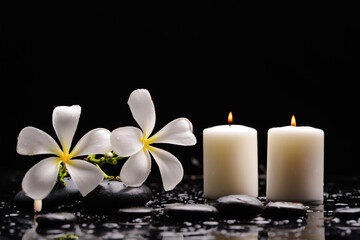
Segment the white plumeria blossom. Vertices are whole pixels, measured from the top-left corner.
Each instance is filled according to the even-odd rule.
[[[149,92],[145,89],[139,89],[131,92],[128,102],[132,115],[139,125],[141,129],[134,127],[121,127],[114,130],[111,134],[110,140],[114,152],[120,156],[126,157],[130,156],[123,166],[120,173],[120,179],[128,186],[136,187],[142,185],[147,178],[151,170],[151,159],[150,152],[159,168],[164,188],[167,191],[171,190],[182,180],[183,174],[183,168],[180,162],[175,156],[168,152],[153,146],[150,144],[157,143],[164,143],[187,146],[196,145],[196,138],[193,132],[192,122],[185,118],[179,118],[172,121],[151,137],[150,136],[153,130],[155,123],[155,108]]]
[[[75,157],[93,154],[103,154],[111,149],[110,138],[110,131],[103,128],[97,128],[90,131],[82,137],[72,150],[70,151],[71,144],[79,121],[81,111],[81,107],[77,105],[71,106],[60,106],[55,108],[53,112],[52,119],[53,126],[61,145],[61,148],[52,137],[40,129],[33,127],[26,127],[19,133],[17,147],[17,152],[22,155],[52,154],[56,156],[47,157],[36,164],[25,174],[22,183],[22,188],[26,195],[35,200],[40,200],[45,198],[51,191],[56,183],[60,165],[62,161],[67,169],[72,179],[82,195],[85,196],[91,191],[103,180],[104,176],[102,172],[97,167],[90,163],[80,159],[74,159]]]

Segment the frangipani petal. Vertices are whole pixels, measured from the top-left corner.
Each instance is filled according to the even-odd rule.
[[[107,152],[111,151],[110,136],[110,131],[106,129],[102,128],[98,128],[90,131],[81,138],[74,148],[71,153],[71,157],[73,157],[92,154],[103,154]]]
[[[155,109],[153,101],[152,101],[150,93],[145,89],[137,89],[131,93],[128,100],[128,104],[130,108],[132,114],[134,118],[141,128],[144,134],[145,138],[149,137],[154,127],[156,118],[155,111]]]
[[[178,183],[182,180],[183,176],[183,168],[180,162],[175,156],[168,152],[164,150],[158,148],[152,147],[150,147],[149,150],[151,154],[154,158],[159,168],[163,184],[165,191],[169,191],[175,188]]]
[[[80,116],[81,111],[81,107],[77,105],[74,105],[69,107],[67,106],[60,106],[55,108],[53,112],[52,120],[53,122],[53,126],[62,146],[64,152],[69,152],[71,146],[72,140],[76,130]]]
[[[26,155],[48,154],[52,154],[59,155],[62,151],[54,139],[49,135],[43,131],[37,128],[31,127],[24,127],[19,134],[18,138],[17,147],[17,151],[19,154]]]
[[[125,185],[133,187],[138,187],[142,185],[145,181],[150,173],[151,169],[151,158],[148,151],[146,149],[142,149],[137,153],[131,156],[125,163],[122,168],[120,173],[120,177],[121,181],[123,181]]]
[[[56,183],[56,179],[57,179],[60,162],[59,158],[55,157],[50,157],[45,159],[44,159],[33,166],[25,175],[22,182],[22,188],[26,195],[33,199],[40,200],[45,198],[51,191]]]
[[[143,137],[143,133],[142,132],[139,128],[133,127],[121,127],[116,129],[111,133],[110,140],[112,146],[112,150],[118,155],[124,157],[130,156],[138,152],[143,148],[144,144],[144,143],[140,141]]]
[[[72,179],[79,190],[82,196],[85,196],[90,192],[103,180],[104,176],[100,169],[97,168],[97,167],[90,163],[83,160],[79,160],[75,159],[73,160],[68,160],[65,164],[68,171]]]
[[[186,146],[195,145],[197,141],[195,136],[192,131],[193,131],[192,123],[187,119],[185,118],[178,118],[169,123],[149,139],[149,142],[154,143],[166,143]]]

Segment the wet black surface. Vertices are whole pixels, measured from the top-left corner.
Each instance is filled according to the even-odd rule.
[[[178,219],[165,215],[164,209],[177,203],[190,204],[212,204],[212,201],[203,198],[202,181],[201,176],[185,176],[183,181],[173,191],[167,192],[163,191],[159,182],[147,183],[153,193],[153,198],[144,206],[153,210],[143,214],[121,214],[117,211],[105,214],[84,212],[80,201],[66,205],[59,205],[57,209],[51,212],[69,212],[76,216],[76,224],[57,229],[37,228],[34,221],[34,216],[30,208],[29,211],[21,210],[13,204],[13,197],[19,189],[22,174],[12,173],[4,173],[1,178],[0,217],[0,239],[359,239],[360,233],[360,220],[356,214],[352,217],[347,215],[346,219],[334,217],[336,209],[345,207],[353,208],[360,207],[360,178],[342,177],[334,177],[326,180],[324,196],[324,204],[318,205],[308,205],[307,215],[294,218],[272,219],[259,215],[249,219],[237,219],[222,217],[211,217],[204,219]],[[265,204],[265,181],[260,178],[260,200]],[[98,207],[100,212],[102,207],[100,203]]]

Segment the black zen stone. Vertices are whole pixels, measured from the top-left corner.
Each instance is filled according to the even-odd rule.
[[[42,200],[43,202],[42,206],[44,210],[48,210],[56,208],[60,205],[69,204],[81,199],[82,197],[79,191],[73,181],[68,177],[63,178],[67,186],[63,187],[58,183],[56,184],[50,193],[46,198]],[[14,199],[14,203],[20,208],[24,209],[28,209],[29,211],[33,211],[34,205],[34,200],[29,197],[25,195],[25,193],[21,190],[15,195]]]
[[[289,202],[269,202],[266,206],[264,210],[263,216],[267,218],[276,219],[284,219],[288,218],[291,219],[303,216],[305,216],[307,211],[308,207],[301,203]]]
[[[129,187],[125,186],[122,182],[117,179],[104,179],[94,190],[84,197],[83,202],[87,211],[112,211],[117,210],[120,208],[124,208],[136,206],[143,206],[151,199],[152,195],[150,188],[145,185],[138,187]]]
[[[221,197],[216,200],[216,206],[218,210],[221,217],[226,218],[236,218],[240,219],[249,218],[253,217],[259,214],[263,211],[264,207],[261,201],[254,197],[246,195],[230,195],[228,196]]]
[[[127,218],[135,218],[147,216],[151,216],[155,211],[153,208],[143,207],[133,207],[129,208],[122,208],[118,210],[118,214],[120,217]]]
[[[61,228],[65,226],[70,227],[72,227],[75,223],[77,219],[72,213],[64,212],[60,212],[62,213],[53,213],[43,214],[37,217],[35,221],[38,223],[38,228]]]
[[[334,216],[339,218],[342,219],[348,220],[352,219],[357,220],[360,218],[360,208],[339,208],[335,210],[335,214]]]
[[[181,219],[187,219],[191,220],[198,219],[207,219],[213,217],[217,215],[218,211],[215,207],[205,204],[175,204],[177,205],[173,205],[165,207],[164,213],[170,218],[174,220]]]

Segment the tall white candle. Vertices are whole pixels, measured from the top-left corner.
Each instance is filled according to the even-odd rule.
[[[319,201],[323,201],[324,143],[324,133],[321,129],[317,129],[312,127],[305,127],[288,126],[284,127],[272,128],[268,130],[267,175],[267,200],[276,201],[296,201],[300,202]]]
[[[204,197],[215,199],[222,196],[234,194],[244,194],[257,197],[258,193],[258,174],[257,141],[257,131],[252,128],[240,125],[223,125],[204,129],[203,134],[204,180]]]

